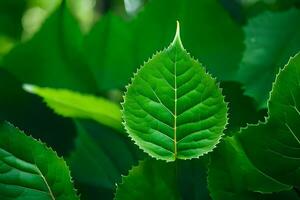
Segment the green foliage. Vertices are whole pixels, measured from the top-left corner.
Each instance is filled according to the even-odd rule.
[[[123,115],[125,123],[125,127],[131,137],[139,147],[152,156],[156,158],[171,161],[178,159],[187,159],[196,158],[211,151],[219,141],[221,137],[227,121],[227,108],[220,90],[217,85],[215,80],[206,72],[202,65],[192,58],[185,50],[182,45],[179,33],[179,25],[178,23],[175,38],[169,47],[153,56],[135,75],[125,94],[123,108],[124,108]]]
[[[250,199],[273,199],[278,196],[260,194],[265,193],[277,192],[290,189],[293,187],[299,187],[299,167],[300,163],[299,158],[299,133],[298,129],[299,119],[299,114],[298,107],[300,100],[299,84],[300,76],[300,55],[298,55],[291,59],[284,69],[280,71],[273,86],[270,99],[268,103],[268,112],[269,116],[265,123],[260,123],[256,125],[251,125],[237,133],[231,138],[226,138],[218,150],[213,153],[209,176],[210,186],[210,190],[214,199],[223,199],[225,194],[229,199],[239,199],[243,198]],[[294,191],[288,191],[279,195],[295,196]],[[285,198],[297,199],[300,197],[280,197]],[[227,168],[220,168],[221,164],[227,166]],[[225,193],[229,190],[234,191],[231,193]]]
[[[121,125],[121,117],[120,106],[114,103],[103,98],[97,97],[90,95],[85,95],[67,90],[59,89],[43,88],[31,85],[26,84],[22,86],[27,92],[35,94],[43,98],[47,105],[54,110],[54,112],[65,117],[79,118],[88,119],[92,119],[100,123],[118,130],[122,130]],[[111,112],[107,112],[108,109]]]
[[[151,159],[147,159],[140,162],[138,166],[133,167],[129,172],[128,176],[124,176],[121,184],[118,184],[115,199],[170,199],[195,199],[210,200],[210,199],[206,185],[206,166],[208,161],[207,157],[202,157],[201,159],[197,159],[186,161],[178,160],[174,163],[168,163]],[[131,190],[135,185],[136,190]]]
[[[299,128],[300,104],[300,35],[299,31],[300,1],[260,0],[231,1],[227,0],[73,0],[1,0],[0,8],[0,199],[8,200],[19,199],[80,199],[86,200],[103,199],[131,199],[252,200],[300,200],[300,132]],[[178,31],[173,42],[167,47],[173,35],[176,21],[181,22],[181,40]],[[78,193],[74,189],[69,170],[61,156],[65,158],[70,168]],[[12,125],[3,121],[9,121],[32,136],[27,136]],[[119,103],[123,101],[123,126],[121,107]],[[153,54],[153,58],[143,62]],[[46,142],[49,148],[39,140]]]
[[[111,14],[104,16],[94,27],[85,40],[85,53],[91,67],[101,90],[105,90],[119,88],[123,88],[131,75],[139,65],[142,65],[145,59],[151,56],[154,52],[167,46],[173,34],[174,24],[178,19],[182,25],[182,38],[186,47],[193,55],[207,66],[208,71],[222,80],[230,80],[238,68],[244,46],[242,29],[235,23],[221,6],[217,0],[204,0],[200,1],[196,0],[185,1],[179,0],[152,0],[147,5],[132,21],[127,22]],[[195,26],[194,23],[195,18],[201,26]],[[214,59],[216,54],[218,54],[218,59]],[[168,17],[165,16],[168,9]],[[215,25],[212,27],[210,23]],[[169,8],[172,4],[172,9]]]
[[[44,86],[53,87],[59,87],[82,91],[94,91],[94,80],[93,80],[90,72],[86,69],[85,64],[80,53],[81,49],[80,49],[83,38],[78,25],[64,2],[45,22],[37,34],[28,42],[17,45],[3,60],[3,67],[23,82]]]
[[[274,13],[267,11],[249,20],[248,25],[244,28],[245,32],[246,40],[245,39],[246,48],[237,76],[238,80],[245,84],[246,94],[253,97],[258,103],[260,107],[266,107],[269,92],[271,88],[271,84],[275,80],[275,76],[278,71],[279,67],[281,67],[288,61],[290,57],[295,55],[300,49],[300,28],[299,30],[300,11],[295,9],[291,9],[286,11],[278,13]]]
[[[72,184],[68,168],[62,158],[59,158],[53,150],[47,147],[42,143],[25,134],[10,124],[1,122],[0,129],[0,164],[1,168],[0,178],[1,182],[0,187],[0,198],[5,200],[12,199],[19,199],[30,200],[34,199],[49,200],[70,200],[79,199],[77,196]]]
[[[0,35],[7,35],[8,37],[15,38],[15,39],[19,38],[21,34],[22,26],[21,21],[22,15],[26,7],[26,1],[24,0],[12,0],[8,1],[1,1],[0,4]]]
[[[250,159],[258,167],[265,173],[275,178],[283,183],[298,187],[300,186],[299,177],[300,152],[299,147],[300,143],[299,138],[299,116],[300,94],[299,90],[300,70],[300,57],[299,54],[291,59],[282,71],[278,75],[274,84],[269,102],[269,117],[266,123],[255,126],[252,126],[244,130],[237,136]],[[273,165],[267,167],[265,163],[273,163]]]
[[[147,200],[156,199],[169,199],[173,200],[180,199],[177,193],[176,182],[176,172],[175,163],[166,163],[163,161],[149,160],[145,160],[147,161],[140,162],[138,166],[129,171],[129,176],[123,178],[122,182],[119,186],[115,196],[115,200],[143,199]],[[134,190],[131,188],[135,188]]]
[[[208,176],[209,188],[212,198],[216,200],[227,199],[237,200],[242,199],[250,200],[261,199],[274,199],[278,194],[282,195],[277,199],[281,199],[284,197],[288,199],[288,195],[293,195],[293,192],[286,192],[276,193],[274,196],[269,194],[273,192],[278,192],[291,189],[291,187],[281,183],[264,173],[258,168],[254,166],[245,153],[239,142],[234,138],[226,138],[221,144],[213,153],[211,163],[210,163]]]
[[[138,159],[143,157],[131,142],[122,136],[113,131],[99,125],[93,122],[83,121],[77,121],[76,123],[78,135],[75,142],[75,149],[67,160],[74,176],[78,182],[97,187],[104,187],[110,189],[115,189],[115,183],[120,182],[121,174],[125,173],[130,169],[132,165],[136,164]],[[112,142],[108,143],[107,144],[107,140]],[[118,148],[110,148],[113,146]]]

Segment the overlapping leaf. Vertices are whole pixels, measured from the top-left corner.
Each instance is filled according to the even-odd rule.
[[[27,200],[37,199],[44,200],[74,200],[79,199],[77,196],[72,184],[68,168],[62,158],[59,158],[54,151],[48,148],[43,144],[26,135],[16,128],[9,124],[1,122],[0,127],[0,199],[11,200],[20,200],[18,199]]]
[[[281,183],[273,178],[267,175],[254,166],[245,153],[239,142],[234,138],[227,137],[212,154],[211,158],[211,162],[209,166],[208,180],[209,184],[208,184],[211,196],[215,200],[223,200],[227,199],[236,200],[254,200],[261,199],[259,200],[284,199],[298,199],[295,191],[291,191],[292,187]],[[274,194],[270,193],[274,192]]]
[[[292,58],[282,71],[278,75],[274,84],[269,102],[269,118],[267,123],[256,126],[251,126],[240,133],[237,136],[250,159],[259,169],[270,176],[275,178],[283,183],[300,187],[300,143],[299,139],[300,128],[299,124],[300,120],[300,80],[300,57],[299,53],[296,57]]]
[[[210,182],[210,188],[212,195],[216,200],[223,199],[224,195],[231,199],[238,199],[242,198],[255,199],[275,199],[277,198],[298,199],[295,190],[290,190],[293,187],[299,187],[300,167],[299,117],[300,93],[300,55],[291,59],[284,69],[280,71],[273,86],[269,103],[269,117],[265,123],[261,123],[257,125],[251,125],[242,130],[231,138],[227,138],[217,151],[213,153],[209,176]],[[262,195],[261,193],[279,192],[283,190],[287,191],[272,195]],[[226,168],[220,168],[220,165],[227,166]]]
[[[142,67],[134,77],[131,84],[128,89],[124,98],[123,113],[126,128],[130,136],[140,148],[155,158],[173,161],[178,158],[181,159],[189,159],[198,157],[212,150],[220,140],[227,121],[227,108],[220,90],[215,80],[210,75],[206,73],[204,67],[192,58],[184,49],[180,39],[178,26],[175,38],[171,45],[164,51],[158,53]]]

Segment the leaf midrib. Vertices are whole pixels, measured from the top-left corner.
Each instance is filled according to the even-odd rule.
[[[45,176],[43,174],[39,168],[36,163],[31,163],[29,164],[32,164],[35,168],[38,176],[39,175],[41,177],[46,186],[50,196],[52,200],[56,200],[51,189],[51,188],[48,183]],[[19,169],[14,166],[12,166],[8,163],[4,161],[6,160],[3,160],[1,161],[8,165],[9,165],[13,168],[17,169],[24,172],[31,173],[32,173],[32,172],[24,170],[25,169]],[[29,162],[26,161],[16,156],[12,153],[7,151],[4,149],[3,150],[7,152],[17,159],[21,160],[27,163],[29,163]],[[40,190],[36,188],[33,188],[25,187],[26,189],[35,190],[39,192],[43,192],[47,193],[46,191]],[[19,187],[23,187],[25,186],[21,186]]]
[[[176,160],[177,154],[177,47],[175,50],[174,68],[174,98],[175,96],[174,105],[174,160]]]
[[[49,192],[49,194],[52,200],[55,200],[55,198],[49,185],[45,177],[40,170],[36,164],[35,162],[34,164],[35,166],[39,175],[40,175],[44,182]]]

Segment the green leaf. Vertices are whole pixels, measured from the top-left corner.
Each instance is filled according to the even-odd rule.
[[[92,119],[100,123],[115,129],[122,131],[121,120],[121,113],[119,105],[112,102],[106,99],[90,95],[86,95],[75,92],[69,90],[59,89],[44,88],[32,85],[25,84],[23,87],[26,91],[37,95],[43,98],[47,105],[54,110],[54,112],[65,117],[79,118],[88,119]]]
[[[143,62],[145,57],[149,57],[155,50],[164,48],[169,43],[169,39],[173,33],[173,25],[176,20],[180,20],[182,27],[182,38],[185,43],[186,48],[190,50],[191,54],[201,61],[207,67],[208,71],[221,80],[229,80],[234,76],[239,65],[244,47],[243,42],[243,33],[241,28],[232,19],[222,6],[218,0],[191,0],[187,1],[177,0],[168,0],[162,1],[158,0],[154,0],[146,4],[144,11],[133,21],[134,31],[134,40],[138,50],[136,52],[139,63]],[[168,9],[168,17],[165,17],[166,11]],[[197,24],[195,27],[195,19],[197,19]],[[218,59],[215,58],[217,53]],[[172,9],[169,8],[172,4]]]
[[[32,39],[25,43],[21,43],[11,50],[3,60],[3,67],[8,71],[17,77],[17,79],[23,82],[44,86],[66,88],[80,91],[93,92],[96,90],[96,85],[90,71],[89,70],[81,55],[81,49],[83,37],[77,23],[64,2],[45,22],[37,34],[36,33]]]
[[[265,12],[249,20],[248,24],[244,29],[246,36],[246,49],[239,69],[237,75],[237,79],[245,84],[245,90],[246,94],[254,98],[257,102],[259,107],[266,107],[266,103],[274,80],[279,68],[283,66],[287,62],[290,57],[295,55],[300,49],[300,30],[299,25],[300,15],[300,11],[296,9],[292,9],[282,12]]]
[[[176,173],[177,179],[177,187],[180,193],[181,199],[207,200],[211,200],[207,186],[207,165],[209,160],[209,156],[204,156],[199,159],[185,160],[178,160],[176,161],[177,175]]]
[[[208,71],[221,80],[229,80],[233,78],[238,69],[244,47],[243,40],[243,33],[241,27],[235,23],[219,2],[218,0],[191,0],[187,1],[177,0],[153,0],[146,3],[142,11],[130,21],[122,19],[111,14],[103,17],[98,21],[85,41],[85,53],[98,83],[99,88],[103,90],[116,89],[123,89],[124,85],[138,66],[143,64],[144,60],[152,55],[156,50],[165,48],[169,43],[169,39],[172,37],[174,24],[178,19],[182,24],[182,37],[185,45],[197,59],[201,60],[207,67]],[[195,18],[199,25],[195,26]],[[166,17],[166,11],[168,11],[168,17]],[[172,4],[172,9],[169,8]]]
[[[12,0],[8,1],[0,1],[0,35],[5,35],[9,37],[19,39],[21,35],[22,31],[22,15],[26,8],[26,1],[24,0]]]
[[[299,187],[300,185],[300,143],[299,139],[300,127],[299,125],[300,121],[300,89],[300,54],[291,59],[284,69],[280,71],[274,84],[269,102],[269,118],[267,123],[249,127],[241,132],[237,136],[250,159],[256,167],[270,176],[275,178],[283,183]]]
[[[206,73],[204,67],[190,56],[184,49],[181,42],[179,34],[179,24],[178,24],[176,36],[169,47],[163,51],[158,53],[143,66],[134,77],[125,95],[123,109],[124,107],[123,115],[125,123],[125,127],[131,137],[139,147],[152,156],[156,158],[171,161],[178,159],[187,159],[196,158],[211,151],[221,139],[227,120],[227,107],[221,92],[215,80],[210,75]]]
[[[85,39],[84,46],[85,51],[85,56],[92,71],[98,86],[101,90],[117,89],[122,88],[126,85],[130,76],[135,69],[135,66],[139,65],[133,60],[136,56],[133,51],[132,36],[130,26],[122,19],[112,14],[109,14],[102,17],[100,21],[94,27]]]
[[[175,163],[165,163],[164,161],[150,160],[150,159],[139,163],[139,165],[130,170],[128,176],[123,177],[121,184],[117,186],[117,190],[115,196],[115,200],[136,200],[140,199],[151,200],[155,199],[159,200],[168,199],[173,200],[180,199],[176,185],[176,172]]]
[[[40,139],[56,150],[59,155],[66,155],[73,146],[73,140],[75,137],[75,131],[74,126],[71,120],[57,115],[44,104],[37,96],[29,94],[22,89],[22,83],[9,73],[1,68],[0,71],[0,92],[1,90],[0,99],[0,121],[7,120],[22,130],[31,134],[35,138]]]
[[[111,130],[93,122],[83,121],[81,120],[76,122],[78,136],[75,142],[75,149],[67,160],[76,181],[91,186],[98,187],[96,188],[102,187],[113,190],[116,183],[120,182],[122,174],[126,173],[131,167],[133,165],[137,163],[138,153],[139,152],[132,143],[121,135],[117,134]]]
[[[300,114],[299,110],[300,100],[300,54],[291,59],[284,69],[280,71],[273,86],[269,102],[269,116],[265,122],[254,125],[250,125],[231,137],[226,138],[217,150],[213,152],[209,175],[209,188],[214,199],[247,199],[251,200],[262,199],[299,199],[296,190],[291,187],[300,187],[300,168],[299,118]],[[273,195],[261,193],[270,193],[275,192]],[[293,189],[283,192],[279,191]]]
[[[20,199],[25,200],[39,199],[42,200],[72,200],[79,199],[77,196],[72,184],[69,170],[63,159],[58,157],[54,151],[47,147],[42,143],[25,134],[10,124],[1,122],[0,127],[0,194],[0,198],[6,200]]]
[[[214,200],[221,200],[225,199],[236,200],[254,200],[258,199],[262,200],[267,199],[271,199],[275,197],[275,195],[269,195],[273,192],[279,192],[292,189],[291,187],[283,184],[265,174],[253,165],[245,153],[238,141],[235,137],[227,137],[211,155],[211,162],[209,166],[208,181],[209,188],[211,195]],[[292,195],[290,191],[285,195]],[[280,194],[284,195],[285,193]]]
[[[206,165],[207,161],[207,157],[203,157],[200,159],[194,159],[187,161],[178,160],[174,163],[167,163],[163,161],[151,160],[150,159],[140,162],[139,165],[130,170],[128,176],[123,177],[123,180],[121,184],[117,186],[116,196],[115,199],[181,199],[192,199],[211,200],[207,187],[207,170]],[[135,190],[131,190],[134,186]]]

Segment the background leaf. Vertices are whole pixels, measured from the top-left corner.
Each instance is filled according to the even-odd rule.
[[[228,125],[226,128],[225,132],[227,135],[231,135],[240,130],[240,128],[245,127],[249,124],[255,124],[259,122],[264,120],[267,115],[266,109],[257,109],[256,103],[254,99],[250,97],[245,95],[241,84],[231,81],[223,81],[220,85],[223,94],[227,103],[228,101],[228,109],[229,107],[228,114]]]
[[[116,183],[120,182],[121,178],[121,174],[125,174],[133,165],[137,163],[137,160],[143,157],[141,153],[128,139],[120,135],[114,131],[104,127],[96,123],[84,120],[76,121],[76,123],[78,136],[75,143],[75,149],[68,159],[68,162],[76,180],[81,183],[97,187],[104,187],[113,190]]]
[[[115,196],[115,200],[124,200],[129,199],[133,200],[142,199],[170,199],[174,200],[179,198],[176,187],[176,176],[175,163],[166,163],[163,161],[149,160],[145,160],[147,161],[140,162],[139,165],[130,170],[129,175],[123,178],[122,183],[117,187],[117,191]],[[135,188],[134,190],[131,188]]]
[[[200,1],[196,0],[185,1],[177,0],[152,0],[145,4],[144,9],[131,20],[125,20],[110,14],[100,19],[86,38],[85,43],[85,53],[91,67],[101,90],[122,89],[129,80],[130,76],[135,70],[139,66],[156,51],[169,45],[169,40],[173,34],[174,24],[178,19],[182,24],[182,38],[187,47],[194,56],[203,62],[207,67],[208,71],[222,80],[230,80],[238,69],[244,47],[243,42],[243,33],[241,27],[231,19],[229,15],[217,0],[204,0]],[[168,11],[168,17],[165,17],[165,11]],[[209,20],[215,26],[211,26],[208,22]],[[193,22],[197,19],[196,26]],[[172,4],[172,9],[169,8]]]
[[[28,92],[38,95],[43,98],[43,99],[49,107],[53,109],[56,113],[65,117],[79,118],[88,119],[92,119],[100,123],[123,132],[121,124],[121,109],[119,105],[110,101],[106,99],[90,95],[86,95],[75,92],[68,90],[59,89],[43,88],[36,86],[26,84],[22,87]]]
[[[245,85],[245,94],[254,98],[257,102],[259,107],[266,107],[266,103],[271,89],[272,83],[275,79],[276,74],[281,66],[285,64],[291,56],[294,56],[300,49],[299,42],[300,44],[300,31],[299,27],[300,11],[295,9],[291,9],[283,12],[265,12],[249,20],[247,25],[244,29],[246,37],[245,43],[246,45],[246,49],[236,78]]]
[[[4,59],[3,63],[5,69],[17,77],[20,81],[43,86],[67,88],[80,91],[95,91],[95,83],[80,54],[81,49],[82,37],[80,30],[77,23],[66,7],[64,2],[45,22],[38,33],[33,38],[27,42],[16,46]]]
[[[64,118],[53,113],[37,96],[29,94],[22,89],[22,85],[20,81],[16,80],[16,78],[2,69],[0,69],[0,89],[1,93],[0,104],[0,120],[7,120],[26,132],[30,133],[34,137],[46,142],[57,151],[59,155],[67,155],[73,147],[73,140],[76,134],[75,129],[71,120]]]
[[[103,91],[111,89],[119,89],[124,87],[127,83],[130,77],[134,70],[138,65],[134,62],[134,58],[137,56],[134,52],[131,46],[134,41],[132,37],[131,29],[129,24],[124,21],[123,19],[112,14],[108,14],[103,17],[100,20],[93,28],[90,33],[86,36],[84,46],[85,52],[85,56],[87,60],[95,78],[97,82],[99,89]]]

